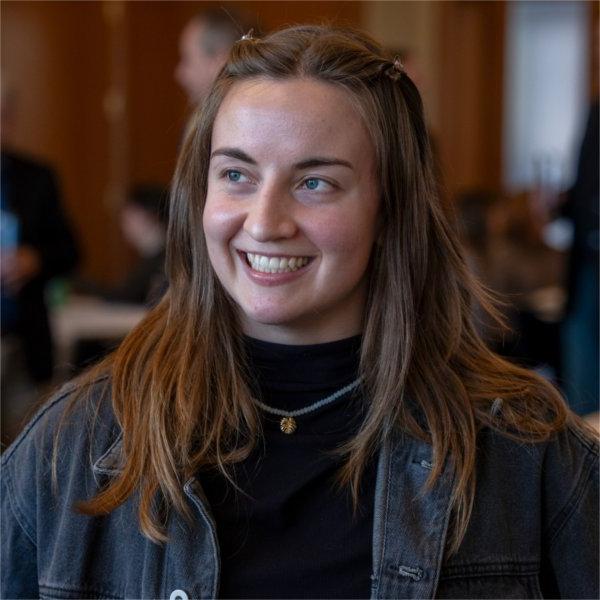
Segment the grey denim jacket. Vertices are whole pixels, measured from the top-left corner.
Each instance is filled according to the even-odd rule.
[[[447,558],[445,554],[451,520],[449,506],[453,476],[448,465],[435,486],[427,492],[423,486],[432,467],[431,446],[404,435],[397,435],[380,450],[373,525],[371,598],[598,598],[598,446],[570,427],[549,442],[535,445],[517,443],[488,430],[480,432],[475,509],[459,552]],[[219,597],[219,548],[212,514],[197,480],[191,479],[183,487],[194,518],[190,523],[172,511],[167,526],[169,541],[162,545],[151,542],[140,533],[134,496],[108,515],[91,518],[75,511],[72,504],[95,494],[121,467],[121,433],[107,399],[81,403],[68,418],[58,448],[57,491],[52,488],[50,463],[54,432],[72,388],[65,389],[46,405],[2,457],[1,538],[1,598],[161,598],[175,600]]]

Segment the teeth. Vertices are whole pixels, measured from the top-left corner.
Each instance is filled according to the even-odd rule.
[[[290,258],[286,257],[269,257],[252,253],[246,253],[247,259],[252,268],[257,271],[267,273],[279,273],[295,271],[304,266],[309,262],[309,257],[294,257]]]

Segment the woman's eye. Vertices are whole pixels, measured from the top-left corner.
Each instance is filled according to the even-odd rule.
[[[312,191],[325,191],[331,189],[332,185],[324,180],[319,178],[307,178],[301,183],[306,189]]]
[[[247,177],[242,174],[239,170],[229,169],[224,172],[224,178],[228,181],[233,183],[237,183],[242,182],[247,180]]]

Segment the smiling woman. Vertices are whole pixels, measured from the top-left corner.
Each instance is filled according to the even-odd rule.
[[[246,36],[236,44],[185,141],[174,180],[168,238],[169,290],[161,302],[108,359],[50,401],[3,457],[3,597],[92,598],[593,598],[598,596],[598,446],[592,434],[546,381],[495,356],[478,338],[471,314],[474,301],[490,306],[466,268],[461,249],[437,199],[420,96],[399,62],[387,60],[375,42],[359,32],[310,26],[286,29],[259,40]]]
[[[218,278],[238,308],[243,330],[249,335],[267,341],[288,344],[310,344],[348,338],[361,332],[367,293],[367,269],[372,248],[378,232],[379,200],[374,147],[362,118],[342,90],[328,83],[305,79],[277,81],[260,79],[236,84],[228,93],[217,114],[212,133],[212,150],[203,220],[209,256]]]

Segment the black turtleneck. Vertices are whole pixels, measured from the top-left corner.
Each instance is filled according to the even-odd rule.
[[[243,492],[237,491],[218,473],[202,473],[200,477],[216,523],[221,557],[220,598],[369,598],[370,588],[373,507],[376,471],[374,460],[368,465],[363,478],[358,511],[354,514],[348,489],[338,489],[335,478],[343,461],[330,453],[357,433],[364,416],[364,401],[358,388],[329,404],[296,419],[297,429],[292,435],[280,431],[280,417],[262,411],[264,436],[251,456],[235,468],[234,479]],[[259,400],[270,407],[288,411],[304,408],[326,397],[357,379],[360,347],[360,336],[330,343],[306,346],[288,346],[246,338],[248,360],[254,379],[251,384]]]

